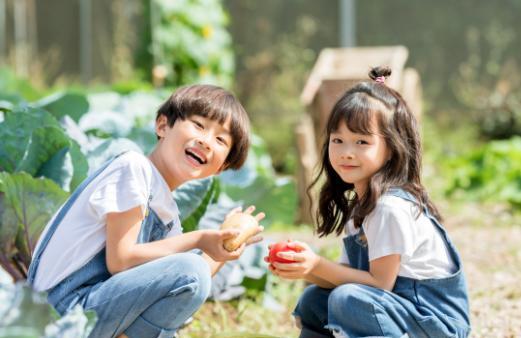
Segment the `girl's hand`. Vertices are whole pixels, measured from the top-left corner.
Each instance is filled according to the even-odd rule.
[[[295,261],[294,263],[284,263],[274,262],[269,265],[269,270],[274,274],[283,278],[290,279],[303,279],[310,274],[320,261],[320,256],[314,253],[310,247],[305,243],[298,241],[289,241],[288,246],[299,252],[288,251],[284,252],[278,252],[277,257]],[[264,257],[266,262],[268,257]]]

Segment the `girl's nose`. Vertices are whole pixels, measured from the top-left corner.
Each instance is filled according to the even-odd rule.
[[[342,157],[340,158],[345,160],[348,159],[353,159],[354,157],[353,153],[348,149],[346,149],[341,153],[340,157]]]

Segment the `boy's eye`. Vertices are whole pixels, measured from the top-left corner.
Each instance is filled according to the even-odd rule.
[[[204,128],[203,124],[195,120],[192,120],[192,121],[196,127],[200,129],[204,129]]]
[[[221,144],[225,145],[226,146],[228,145],[227,141],[222,137],[217,137],[217,141]]]

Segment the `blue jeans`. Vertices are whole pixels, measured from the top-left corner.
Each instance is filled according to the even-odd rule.
[[[99,318],[90,336],[94,338],[116,337],[122,333],[131,338],[172,338],[176,331],[205,301],[210,293],[211,285],[211,273],[208,263],[199,255],[192,253],[178,253],[158,259],[116,274],[104,281],[88,286],[67,294],[55,307],[61,313],[65,312],[77,303],[81,304],[86,311],[94,310]],[[61,287],[67,290],[67,282],[53,289],[53,294],[59,293]]]
[[[463,322],[456,333],[450,333],[437,327],[437,320],[433,317],[426,316],[422,319],[420,314],[415,312],[409,301],[391,292],[360,284],[345,284],[332,289],[324,289],[314,285],[307,287],[301,297],[293,314],[302,325],[301,338],[361,337],[464,337],[468,334],[467,327]]]

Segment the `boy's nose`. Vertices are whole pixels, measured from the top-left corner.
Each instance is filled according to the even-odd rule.
[[[203,148],[209,150],[210,150],[210,147],[206,139],[202,138],[200,138],[196,140],[197,144]]]

